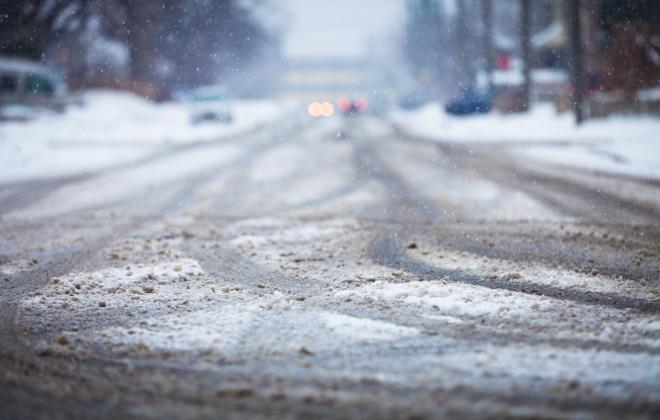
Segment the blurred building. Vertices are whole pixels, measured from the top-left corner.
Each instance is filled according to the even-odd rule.
[[[309,103],[315,101],[328,101],[336,104],[343,98],[364,100],[368,105],[368,110],[377,113],[386,110],[394,100],[398,84],[396,75],[370,59],[342,59],[333,58],[329,59],[295,59],[289,60],[282,75],[280,86],[280,98],[301,103]]]
[[[660,114],[660,0],[639,0],[634,2],[623,0],[583,0],[582,22],[584,30],[585,61],[587,84],[592,85],[588,103],[588,111],[591,116],[603,116],[615,112],[653,113]]]
[[[660,85],[660,0],[640,0],[632,2],[623,0],[601,0],[599,13],[601,25],[598,39],[600,51],[604,52],[603,75],[603,83],[606,90],[621,90],[629,92]]]

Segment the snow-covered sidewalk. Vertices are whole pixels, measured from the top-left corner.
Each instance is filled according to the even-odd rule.
[[[176,102],[156,104],[130,93],[98,90],[82,94],[82,106],[71,106],[64,114],[44,113],[29,122],[9,122],[0,124],[0,184],[24,180],[70,175],[97,170],[137,160],[153,153],[155,149],[194,142],[211,140],[244,132],[279,118],[284,112],[284,107],[280,104],[268,101],[232,101],[231,106],[234,121],[229,124],[213,123],[191,124],[191,104]]]
[[[528,113],[513,115],[492,114],[464,117],[448,116],[437,102],[415,111],[392,113],[391,118],[399,129],[411,135],[448,143],[480,143],[499,144],[524,159],[530,158],[550,163],[650,178],[660,178],[660,118],[648,116],[614,116],[604,119],[592,119],[579,127],[575,125],[571,114],[558,115],[550,105],[538,105]]]

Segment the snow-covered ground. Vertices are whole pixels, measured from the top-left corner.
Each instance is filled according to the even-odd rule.
[[[13,383],[41,392],[41,384],[68,390],[64,376],[87,388],[98,386],[97,400],[122,398],[153,376],[171,383],[191,384],[191,395],[173,392],[162,398],[203,403],[198,391],[211,382],[212,401],[240,391],[247,407],[255,398],[281,403],[309,398],[325,399],[329,390],[338,389],[332,400],[336,407],[372,395],[378,408],[393,401],[405,408],[441,394],[443,407],[458,398],[492,411],[494,417],[520,412],[519,405],[568,407],[556,417],[570,417],[574,408],[612,410],[653,409],[660,404],[660,319],[658,315],[659,197],[657,183],[562,170],[549,166],[511,164],[510,155],[542,143],[492,138],[493,145],[471,146],[474,154],[447,153],[435,143],[398,136],[387,121],[361,117],[300,120],[292,116],[264,129],[168,153],[166,145],[161,156],[50,187],[53,182],[0,189],[1,230],[8,240],[0,242],[0,317],[8,320],[19,351],[34,349],[36,361],[46,367],[67,363],[67,375],[9,377]],[[122,367],[116,388],[109,395],[105,374],[98,385],[90,381],[106,363]],[[445,122],[456,130],[478,123],[479,118]],[[499,119],[506,135],[508,118],[488,117],[493,132]],[[170,381],[169,372],[185,379]],[[167,144],[151,137],[154,145]]]
[[[510,381],[523,388],[552,383],[559,397],[563,395],[562,383],[573,383],[572,398],[579,392],[620,400],[643,398],[658,403],[658,334],[660,326],[657,314],[544,295],[508,287],[469,284],[457,278],[422,279],[414,273],[373,263],[364,251],[374,239],[371,224],[349,218],[294,222],[270,217],[238,221],[225,226],[222,233],[196,225],[193,218],[172,218],[154,226],[154,236],[124,239],[103,248],[104,262],[99,270],[72,272],[51,278],[46,286],[20,299],[19,326],[30,332],[58,331],[37,344],[36,350],[43,356],[92,356],[99,353],[124,361],[133,357],[184,364],[187,368],[213,372],[223,365],[276,357],[277,363],[320,355],[314,362],[326,378],[424,386],[466,386],[486,392],[506,392]],[[586,275],[559,267],[544,267],[539,263],[493,258],[436,246],[435,239],[405,250],[409,258],[446,270],[535,287],[549,285],[567,293],[608,293],[651,301],[659,295],[655,283],[637,283],[606,275]],[[214,275],[208,259],[231,254],[233,258],[222,262],[222,275]],[[200,241],[209,254],[190,255],[190,241]],[[296,377],[301,371],[277,366],[277,377]],[[326,361],[346,358],[348,365]],[[237,282],[236,272],[245,276],[245,281]],[[430,353],[417,352],[428,345]]]
[[[652,178],[660,178],[660,118],[648,116],[614,116],[607,118],[590,120],[580,126],[575,125],[573,117],[569,113],[558,115],[550,105],[537,105],[527,114],[504,115],[496,113],[465,117],[457,117],[446,114],[439,103],[432,103],[416,111],[392,113],[392,118],[399,128],[409,134],[442,142],[461,143],[480,143],[503,144],[522,159],[535,159],[559,165],[565,165]]]
[[[271,101],[234,101],[231,105],[233,120],[231,124],[213,123],[191,124],[191,104],[180,102],[156,104],[130,93],[114,91],[96,90],[82,94],[82,106],[71,106],[64,114],[44,113],[30,122],[12,122],[0,124],[0,183],[39,178],[69,175],[95,170],[134,161],[153,153],[156,149],[188,143],[214,140],[220,137],[237,134],[274,120],[283,115],[285,106]]]

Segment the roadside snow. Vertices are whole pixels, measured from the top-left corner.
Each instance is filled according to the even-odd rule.
[[[520,155],[558,165],[578,166],[600,171],[620,173],[630,175],[657,179],[660,178],[660,161],[658,157],[660,153],[660,134],[660,124],[654,128],[649,130],[649,134],[645,136],[633,137],[626,137],[622,135],[604,143],[584,144],[576,144],[563,146],[551,145],[538,145],[533,147],[517,150]]]
[[[395,124],[406,133],[444,143],[489,144],[502,144],[522,159],[531,158],[555,164],[599,170],[660,179],[660,168],[657,157],[660,153],[660,118],[647,116],[614,116],[604,119],[593,119],[578,127],[570,114],[557,115],[551,105],[537,105],[530,113],[513,115],[490,114],[466,117],[455,117],[444,113],[440,104],[434,103],[412,112],[393,112],[392,117]]]
[[[0,124],[0,183],[47,177],[68,175],[96,170],[136,160],[153,153],[155,149],[182,144],[214,140],[220,137],[240,133],[276,119],[284,112],[282,106],[274,102],[264,101],[236,101],[231,104],[234,121],[230,124],[211,123],[192,125],[190,104],[176,102],[156,104],[130,93],[124,92],[99,90],[86,92],[82,97],[83,105],[70,107],[64,114],[43,113],[36,119],[26,123],[14,122]]]

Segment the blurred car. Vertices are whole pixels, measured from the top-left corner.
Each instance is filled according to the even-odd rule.
[[[478,113],[488,113],[492,108],[492,98],[489,93],[480,91],[472,87],[469,87],[462,90],[460,94],[445,105],[445,110],[448,114],[457,115],[466,115]]]
[[[24,112],[28,109],[47,108],[52,110],[61,111],[68,105],[67,87],[57,73],[48,67],[32,61],[6,58],[0,58],[0,109],[0,118],[7,119],[27,119],[35,112]]]
[[[367,101],[360,99],[352,99],[344,98],[339,101],[338,106],[339,110],[345,115],[354,115],[362,113],[367,110]]]
[[[192,104],[191,113],[191,123],[196,124],[211,122],[215,123],[230,124],[233,120],[233,116],[225,90],[222,86],[213,85],[196,88],[192,90],[188,93],[187,98]]]

